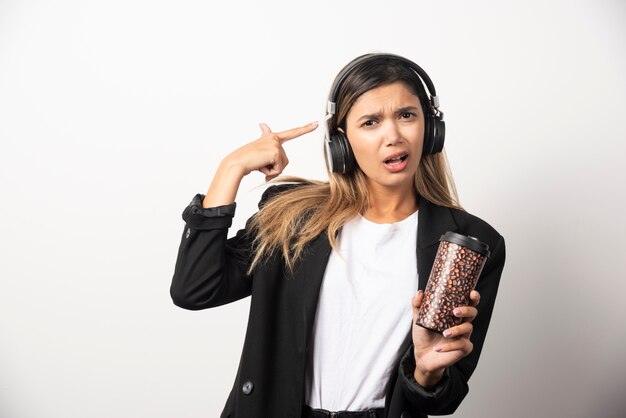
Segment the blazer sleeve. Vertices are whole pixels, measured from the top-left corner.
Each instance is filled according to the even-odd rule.
[[[206,208],[202,208],[203,194],[196,194],[182,214],[185,225],[179,247],[170,289],[170,294],[175,305],[190,310],[199,310],[223,305],[250,296],[252,288],[252,279],[247,273],[251,257],[252,237],[250,231],[250,217],[245,228],[238,231],[234,237],[227,239],[227,235],[235,213],[236,204]],[[272,193],[271,188],[264,192],[259,208]]]
[[[476,366],[483,346],[495,302],[498,287],[505,260],[505,245],[504,238],[500,236],[492,254],[488,260],[475,289],[481,294],[477,317],[473,321],[473,331],[470,339],[473,344],[473,352],[445,370],[444,377],[433,389],[427,390],[417,383],[414,377],[415,363],[412,343],[400,360],[399,371],[401,378],[402,392],[408,403],[415,408],[415,413],[425,413],[429,415],[446,415],[454,413],[469,390],[468,381]]]

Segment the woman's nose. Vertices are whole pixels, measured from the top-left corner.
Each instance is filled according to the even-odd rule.
[[[389,121],[386,125],[384,132],[384,142],[386,146],[391,146],[397,144],[401,140],[401,136],[400,132],[396,123]]]

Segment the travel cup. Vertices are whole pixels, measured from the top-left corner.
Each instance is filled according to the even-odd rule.
[[[475,287],[486,261],[490,254],[489,246],[481,242],[476,238],[459,234],[450,231],[441,236],[439,246],[427,284],[417,319],[416,324],[433,331],[440,333],[449,328],[463,323],[463,318],[455,317],[452,310],[457,307],[470,305],[470,293]]]

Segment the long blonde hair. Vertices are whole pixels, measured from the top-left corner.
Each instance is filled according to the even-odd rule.
[[[295,177],[280,177],[273,182],[295,182],[301,185],[284,191],[269,199],[252,219],[251,230],[255,237],[253,243],[254,256],[249,271],[250,272],[263,260],[279,250],[288,268],[292,270],[309,242],[325,232],[332,248],[336,249],[336,237],[343,225],[369,207],[369,199],[365,173],[357,166],[352,172],[344,174],[331,172],[326,160],[329,182],[323,182]],[[327,123],[331,133],[335,127],[345,127],[345,118],[353,104],[363,93],[377,87],[399,81],[404,82],[419,97],[425,114],[429,103],[422,84],[415,72],[400,62],[372,59],[363,65],[355,67],[343,81],[336,97],[337,112]],[[442,206],[461,209],[456,188],[444,152],[422,156],[414,181],[416,193],[433,203]]]

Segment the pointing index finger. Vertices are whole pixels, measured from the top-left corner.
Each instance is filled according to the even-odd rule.
[[[282,144],[290,140],[303,135],[312,131],[316,129],[318,125],[318,121],[316,121],[300,127],[299,127],[275,133],[281,144]]]

